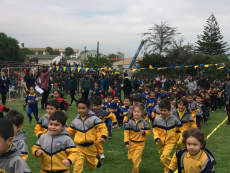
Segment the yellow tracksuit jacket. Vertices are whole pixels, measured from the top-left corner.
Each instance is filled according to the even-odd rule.
[[[133,110],[133,105],[131,105],[128,110],[125,117],[124,118],[123,122],[125,123],[129,121],[131,119],[127,117],[129,116],[129,114],[130,116]],[[148,114],[145,108],[144,111],[144,118],[146,122],[148,119]]]
[[[68,171],[73,163],[77,160],[78,150],[72,139],[70,137],[66,129],[65,129],[58,134],[59,135],[53,136],[48,132],[45,134],[41,136],[41,137],[32,148],[32,153],[34,157],[39,158],[36,156],[36,152],[40,149],[44,151],[40,164],[41,169],[44,171],[52,172],[59,171]],[[66,167],[63,163],[62,165],[62,160],[66,160],[67,158],[70,163],[70,167]]]
[[[36,136],[39,138],[40,138],[40,136],[46,133],[47,133],[48,129],[49,119],[49,117],[47,113],[45,115],[40,118],[36,126],[35,127],[34,131]]]

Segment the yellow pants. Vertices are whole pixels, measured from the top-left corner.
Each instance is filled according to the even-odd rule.
[[[145,142],[137,143],[131,142],[131,141],[129,142],[130,148],[128,150],[128,159],[133,162],[133,167],[132,172],[136,172],[136,173],[138,172],[140,163],[141,163],[143,150],[145,145]]]
[[[95,146],[96,146],[97,152],[98,155],[102,153],[104,153],[103,147],[102,144],[99,139],[101,138],[101,133],[98,129],[97,132],[97,141],[94,142]]]
[[[48,173],[46,172],[42,170],[41,169],[40,173]],[[69,173],[69,170],[66,171],[62,173]]]
[[[148,115],[145,115],[144,118],[145,121],[149,120],[148,119]]]
[[[196,118],[195,114],[191,114],[191,116],[195,123],[196,123]]]
[[[85,158],[86,160],[86,165],[90,170],[94,170],[96,167],[98,163],[98,159],[96,158],[97,152],[97,150],[94,144],[93,145],[86,147],[82,147],[84,146],[77,145],[78,151],[79,149],[79,155],[78,153],[77,159],[74,166],[74,170],[73,173],[81,173],[83,170],[83,166]]]
[[[158,150],[160,158],[160,161],[163,166],[164,172],[167,173],[168,173],[169,169],[169,166],[171,162],[171,159],[170,154],[175,144],[173,143],[171,143],[163,145],[162,144],[160,141],[158,144]]]
[[[177,144],[177,150],[180,150],[185,147],[185,146],[180,139],[180,137],[181,133],[176,133],[176,138],[177,142],[176,146]]]

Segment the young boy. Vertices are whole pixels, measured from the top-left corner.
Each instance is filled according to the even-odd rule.
[[[183,132],[182,124],[181,123],[176,117],[171,115],[170,112],[171,106],[169,100],[165,99],[160,102],[159,106],[160,112],[161,114],[154,120],[153,125],[154,140],[158,145],[158,150],[160,158],[160,161],[163,166],[164,172],[168,173],[171,160],[170,154],[175,144],[176,140],[175,136],[176,134],[176,129],[179,128],[180,132]],[[181,141],[182,142],[180,137],[179,141]]]
[[[160,112],[159,105],[162,100],[165,99],[163,96],[159,96],[157,100],[157,104],[153,109],[151,114],[152,122],[153,122],[155,118],[157,118],[160,114]]]
[[[133,97],[135,94],[134,88],[132,88],[132,90],[130,94],[130,98],[134,98]]]
[[[93,109],[91,109],[95,114],[95,115],[99,118],[104,122],[107,120],[105,119],[111,119],[114,127],[116,128],[117,126],[117,121],[115,116],[112,112],[106,111],[101,108],[102,102],[102,101],[101,97],[96,96],[92,98]],[[95,140],[95,145],[97,149],[97,152],[101,159],[105,159],[104,152],[102,145],[102,143],[100,141],[101,136],[101,132],[97,129],[97,136],[98,138],[96,142]]]
[[[81,173],[83,170],[83,166],[85,158],[86,160],[86,165],[90,170],[94,170],[96,167],[100,167],[101,165],[100,159],[97,155],[97,150],[95,146],[95,142],[98,140],[97,133],[98,129],[101,133],[101,137],[99,139],[101,143],[105,143],[105,141],[107,137],[107,129],[105,125],[101,119],[96,116],[95,115],[90,109],[90,101],[83,98],[82,98],[77,101],[78,110],[78,114],[77,117],[73,120],[70,128],[68,128],[68,133],[69,131],[70,136],[75,136],[74,141],[77,145],[79,152],[77,156],[77,159],[74,166],[74,173]]]
[[[3,112],[8,112],[10,109],[7,107],[3,105],[0,105],[0,118],[3,118]]]
[[[186,95],[186,97],[188,101],[188,108],[191,113],[191,117],[193,118],[194,122],[196,122],[196,112],[200,109],[198,109],[196,101],[193,100],[193,94],[189,93]]]
[[[186,86],[183,87],[184,90],[181,92],[180,97],[181,98],[186,96],[186,94],[190,93],[189,90],[190,89]]]
[[[145,90],[143,94],[145,95],[146,101],[150,96],[150,87],[149,86],[145,86]]]
[[[217,100],[217,92],[216,87],[212,86],[211,89],[210,93],[210,97],[213,103],[212,112],[216,111],[217,109],[217,102],[216,104]]]
[[[44,134],[47,133],[48,130],[49,118],[53,112],[61,110],[60,109],[60,102],[56,99],[52,99],[47,102],[46,112],[47,112],[44,116],[40,118],[36,126],[35,127],[34,131],[36,136],[39,138]]]
[[[0,119],[0,168],[1,172],[6,173],[13,173],[11,172],[18,173],[31,173],[31,171],[24,160],[23,160],[21,156],[21,152],[18,149],[12,142],[14,134],[14,130],[12,122],[9,120],[5,119],[1,118],[3,119]]]
[[[202,120],[203,118],[206,125],[207,123],[206,114],[206,110],[204,104],[202,102],[202,97],[201,95],[197,95],[196,100],[197,104],[197,108],[200,110],[196,113],[196,117],[197,129],[198,127],[201,131]]]
[[[13,125],[14,129],[14,135],[12,143],[18,148],[21,153],[22,157],[25,161],[28,159],[28,151],[27,146],[25,140],[26,142],[26,133],[21,130],[23,124],[24,118],[23,114],[22,114],[15,110],[11,110],[5,115],[4,119],[5,118],[11,121]]]
[[[145,105],[145,103],[147,99],[146,100],[146,95],[144,94],[142,89],[138,89],[137,92],[137,94],[142,95],[142,104]]]
[[[151,91],[150,96],[147,100],[146,105],[148,113],[148,116],[151,123],[152,119],[151,116],[153,108],[157,105],[157,99],[155,97],[155,92],[153,91]]]
[[[155,91],[155,95],[156,99],[160,96],[161,96],[161,93],[159,92],[159,88],[156,87],[154,90]]]
[[[128,120],[127,116],[127,112],[131,104],[131,98],[126,96],[125,98],[124,96],[124,102],[123,100],[124,105],[121,107],[120,112],[120,118],[121,118],[123,123],[124,123],[124,119],[127,119]]]
[[[60,111],[57,111],[52,114],[49,118],[48,132],[40,137],[40,138],[32,148],[32,152],[33,156],[37,158],[42,157],[40,164],[41,170],[42,168],[41,173],[54,172],[56,172],[69,173],[69,169],[70,169],[72,164],[76,161],[78,153],[78,151],[73,141],[70,137],[67,130],[65,128],[67,117],[64,113]]]
[[[164,88],[161,88],[160,91],[161,97],[162,95],[165,99],[167,97],[167,93],[166,95]]]
[[[113,113],[115,114],[116,118],[118,121],[119,128],[121,126],[123,119],[121,122],[120,117],[120,113],[121,103],[119,97],[118,93],[117,95],[116,93],[114,96],[114,102],[116,103],[116,107]],[[112,127],[114,127],[113,124]]]

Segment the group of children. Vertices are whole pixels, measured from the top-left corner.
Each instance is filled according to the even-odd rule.
[[[37,103],[38,99],[32,86],[25,100],[25,105],[28,104],[28,109],[27,113],[30,124],[32,120],[31,112],[33,113],[37,122],[34,131],[38,139],[32,149],[33,156],[37,158],[42,157],[40,164],[41,169],[41,173],[59,172],[64,173],[68,173],[71,166],[74,164],[74,173],[82,173],[84,161],[86,162],[86,166],[91,170],[101,166],[101,159],[105,159],[103,145],[107,138],[112,139],[112,129],[117,127],[120,128],[124,127],[124,140],[125,146],[128,150],[128,159],[133,162],[133,173],[139,172],[139,168],[145,143],[146,137],[152,133],[148,121],[151,122],[155,142],[157,145],[161,163],[165,173],[171,173],[177,168],[179,172],[198,172],[207,173],[214,172],[215,159],[212,153],[204,147],[206,144],[204,134],[200,131],[202,122],[202,119],[205,123],[209,117],[208,110],[212,108],[212,104],[205,105],[203,96],[199,94],[191,94],[185,89],[180,100],[173,92],[165,93],[163,89],[156,88],[155,91],[150,91],[147,86],[144,92],[141,88],[132,97],[125,97],[122,102],[118,93],[107,92],[104,97],[104,102],[99,94],[94,89],[91,101],[84,98],[77,100],[78,114],[69,127],[67,127],[67,117],[65,114],[69,107],[60,91],[55,91],[53,99],[48,101],[45,115],[39,118],[38,114]],[[0,122],[0,170],[17,169],[22,173],[26,173],[31,172],[25,162],[28,157],[28,152],[25,140],[25,133],[21,131],[24,118],[22,114],[14,110],[10,110]],[[170,155],[175,144],[178,150],[171,159]],[[74,141],[69,137],[74,136]],[[19,157],[19,150],[22,157]],[[21,164],[15,164],[16,161]],[[99,86],[95,85],[95,89]]]

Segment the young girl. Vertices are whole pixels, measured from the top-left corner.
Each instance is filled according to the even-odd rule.
[[[169,99],[171,106],[171,112],[175,111],[176,109],[176,97],[172,95],[169,97]]]
[[[183,126],[184,130],[188,130],[190,127],[191,125],[193,128],[197,128],[197,126],[193,119],[192,118],[190,114],[190,112],[188,108],[188,102],[186,98],[184,97],[182,97],[179,101],[178,105],[178,109],[172,112],[172,116],[173,115],[178,118]],[[182,134],[182,132],[180,132],[177,128],[176,134],[177,146],[177,150],[179,150],[185,147],[183,143],[179,142],[181,141],[179,140]]]
[[[216,162],[214,155],[209,150],[205,148],[206,144],[206,142],[205,135],[198,129],[190,129],[183,132],[183,142],[186,147],[178,151],[174,154],[169,167],[169,173],[173,173],[174,169],[175,171],[177,168],[179,173],[183,172],[202,173],[214,173],[214,166]]]
[[[53,98],[58,100],[60,103],[60,111],[64,112],[64,113],[68,110],[69,106],[69,103],[68,102],[64,100],[64,94],[59,91],[60,90],[56,90],[55,89]]]
[[[139,164],[141,163],[141,159],[143,151],[145,144],[146,136],[150,135],[151,132],[148,124],[144,119],[144,107],[140,105],[134,105],[132,111],[131,115],[127,115],[132,119],[127,123],[124,133],[124,140],[126,147],[127,150],[128,148],[128,159],[133,162],[133,167],[132,172],[139,172]]]
[[[95,82],[94,84],[94,88],[93,88],[91,97],[93,98],[95,96],[99,96],[100,98],[101,94],[101,86],[97,83],[99,82]]]
[[[32,86],[29,88],[30,94],[29,94],[26,96],[24,106],[28,103],[27,115],[29,118],[29,123],[31,123],[32,122],[32,118],[31,114],[33,113],[35,118],[37,122],[39,121],[38,112],[38,97],[35,93],[35,89],[34,86]]]

